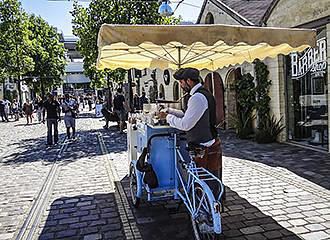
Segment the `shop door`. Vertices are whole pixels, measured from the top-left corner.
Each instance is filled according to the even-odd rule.
[[[225,127],[225,123],[224,100],[224,89],[223,82],[220,75],[216,72],[214,72],[208,74],[205,79],[205,87],[214,95],[216,103],[216,122],[218,126],[219,127],[223,128]]]

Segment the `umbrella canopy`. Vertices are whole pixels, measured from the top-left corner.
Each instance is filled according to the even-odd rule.
[[[274,57],[280,54],[287,54],[294,51],[300,52],[309,47],[315,47],[316,43],[316,31],[307,29],[267,28],[225,25],[117,25],[103,24],[99,32],[98,41],[99,54],[97,64],[97,69],[114,69],[121,68],[128,69],[132,68],[141,69],[147,68],[174,69],[185,67],[193,67],[199,69],[206,69],[214,71],[220,68],[245,62],[251,62],[257,58],[262,60],[268,57]]]

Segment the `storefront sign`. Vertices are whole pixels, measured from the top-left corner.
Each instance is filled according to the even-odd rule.
[[[326,38],[322,38],[317,41],[317,48],[310,48],[301,56],[300,57],[298,53],[292,53],[291,56],[291,60],[292,78],[295,79],[300,78],[304,76],[309,72],[311,72],[312,76],[315,77],[323,77],[325,74],[326,69],[327,65],[327,51],[326,47],[327,45]]]

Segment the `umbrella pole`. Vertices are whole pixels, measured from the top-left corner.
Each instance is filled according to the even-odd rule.
[[[180,46],[175,47],[178,49],[178,66],[180,70],[182,64],[181,63],[181,49],[184,47]]]

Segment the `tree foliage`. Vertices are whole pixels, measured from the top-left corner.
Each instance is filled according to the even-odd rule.
[[[23,78],[28,84],[32,84],[32,77],[37,77],[39,80],[39,87],[41,84],[45,87],[49,87],[60,83],[61,77],[64,73],[66,61],[65,60],[65,51],[63,46],[60,42],[56,29],[52,27],[44,20],[40,17],[30,16],[22,9],[20,1],[16,0],[0,0],[0,70],[0,79],[12,78],[19,82],[22,76],[30,76],[30,79]],[[39,91],[40,87],[35,90]]]
[[[28,18],[27,14],[23,11],[20,2],[17,0],[2,0],[0,3],[0,67],[5,70],[3,71],[8,75],[13,77],[17,79],[29,71],[33,70],[34,64],[33,59],[30,57],[29,52],[32,46],[32,42],[29,38],[30,34],[31,34],[28,28]]]
[[[142,2],[114,0],[92,0],[88,8],[84,8],[76,2],[71,13],[73,17],[73,33],[80,39],[78,42],[78,49],[84,58],[84,70],[86,75],[90,78],[94,85],[98,85],[102,84],[103,72],[96,70],[96,64],[98,52],[97,41],[98,33],[102,24],[106,23],[111,24],[176,24],[181,20],[173,17],[169,18],[161,17],[157,12],[159,5],[157,1],[150,1]],[[124,71],[120,71],[119,76],[117,80],[122,80]],[[118,76],[118,73],[111,75],[114,76]]]
[[[64,46],[60,41],[59,35],[54,27],[51,26],[42,18],[40,16],[30,15],[29,18],[29,27],[28,27],[31,32],[30,39],[33,46],[33,50],[31,50],[30,55],[35,63],[34,69],[26,74],[33,77],[37,77],[39,83],[33,87],[36,89],[41,90],[40,88],[48,88],[52,86],[61,84],[62,82],[61,76],[63,76],[65,72],[65,68],[66,64],[65,55],[66,52]],[[28,84],[33,84],[32,78],[27,80]]]

